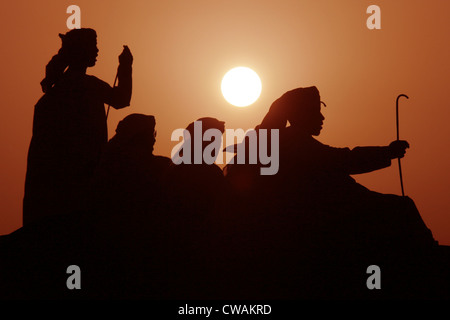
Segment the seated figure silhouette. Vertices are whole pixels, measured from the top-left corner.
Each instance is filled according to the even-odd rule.
[[[170,236],[172,279],[178,279],[171,282],[169,286],[173,289],[172,298],[180,298],[187,296],[198,298],[209,298],[216,287],[217,278],[223,274],[219,271],[218,257],[220,252],[218,230],[217,226],[223,199],[227,199],[227,189],[223,173],[219,166],[214,163],[219,154],[224,128],[224,122],[210,117],[203,117],[189,124],[185,130],[183,143],[179,150],[173,155],[170,173],[170,207],[168,213]],[[215,130],[216,134],[213,141],[204,141],[205,133],[211,129]],[[207,148],[212,144],[219,147],[213,151]],[[204,153],[210,154],[209,160],[203,157]]]
[[[35,105],[33,124],[33,133],[29,149],[23,206],[23,224],[27,225],[44,217],[52,216],[83,211],[86,207],[86,192],[88,184],[98,163],[101,152],[107,142],[107,124],[104,104],[107,103],[117,109],[129,106],[132,92],[132,54],[126,45],[119,57],[118,86],[113,88],[108,84],[94,76],[86,74],[86,69],[95,65],[98,53],[96,32],[92,29],[83,28],[69,31],[65,35],[61,34],[62,46],[56,55],[51,59],[46,68],[46,75],[41,84],[44,94]]]
[[[177,154],[173,157],[173,161],[171,173],[172,181],[175,190],[177,190],[180,201],[180,205],[185,209],[182,210],[201,212],[210,210],[216,204],[216,200],[221,196],[225,183],[222,171],[215,163],[207,163],[203,156],[205,149],[211,142],[203,140],[204,133],[210,129],[214,129],[219,130],[223,135],[225,123],[214,118],[205,117],[197,120],[187,126],[186,131],[190,134],[185,139],[181,148]],[[175,164],[180,156],[186,159],[184,153],[188,148],[190,151],[189,163],[183,162],[179,164]],[[196,147],[195,145],[196,140],[201,141],[198,151],[202,152],[198,160],[195,154]],[[201,131],[196,131],[194,127],[196,123],[201,125]],[[212,155],[214,162],[218,155],[218,152]],[[214,141],[220,145],[220,141]]]
[[[284,203],[316,218],[315,222],[322,220],[326,226],[323,230],[322,238],[329,238],[330,242],[338,243],[347,237],[348,243],[367,243],[373,245],[398,246],[433,246],[435,242],[430,231],[425,225],[412,199],[405,197],[374,192],[357,183],[350,175],[369,172],[390,166],[392,159],[404,156],[409,144],[405,141],[394,141],[388,146],[375,147],[337,148],[323,144],[314,138],[319,135],[323,125],[324,117],[321,112],[320,94],[316,87],[294,89],[285,93],[272,104],[260,127],[280,130],[280,169],[269,190],[274,193],[278,204]],[[288,120],[291,126],[286,127]],[[333,232],[337,237],[332,237]]]
[[[90,200],[92,216],[86,221],[92,225],[90,249],[95,253],[90,256],[90,264],[95,265],[102,280],[95,280],[95,284],[99,291],[116,297],[138,295],[162,295],[160,282],[168,280],[162,275],[166,266],[165,252],[171,252],[166,243],[165,236],[170,233],[165,222],[167,201],[166,179],[171,162],[170,158],[153,154],[156,141],[155,116],[134,113],[127,116],[118,123],[115,134],[108,142],[95,172],[91,188]],[[102,267],[105,263],[112,265],[107,272]],[[114,282],[107,280],[112,278],[122,279]]]
[[[159,209],[162,205],[165,197],[164,182],[171,162],[170,158],[153,154],[154,146],[156,139],[156,122],[154,116],[134,113],[127,116],[120,121],[116,129],[116,133],[107,144],[96,171],[92,191],[95,195],[92,200],[98,214],[107,217],[114,214],[118,214],[129,219],[137,214],[149,215],[151,211]]]

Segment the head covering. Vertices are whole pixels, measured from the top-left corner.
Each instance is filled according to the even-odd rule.
[[[123,142],[131,140],[134,136],[143,135],[147,136],[154,135],[155,131],[156,122],[154,116],[134,113],[127,116],[122,120],[117,125],[115,138]]]
[[[184,135],[184,139],[183,143],[171,160],[175,163],[178,163],[183,154],[183,149],[187,146],[191,147],[193,143],[194,139],[195,125],[196,122],[201,122],[202,126],[202,139],[205,132],[210,129],[218,129],[222,134],[225,130],[225,122],[211,117],[204,117],[198,119],[187,126],[185,130],[190,133],[188,137],[185,133]]]
[[[268,112],[264,118],[260,126],[261,129],[281,129],[286,127],[287,122],[290,118],[303,115],[306,115],[314,109],[320,101],[320,95],[318,89],[314,86],[311,87],[297,88],[284,93],[280,98],[273,102]]]
[[[96,41],[97,35],[95,30],[88,28],[82,28],[78,29],[73,29],[65,34],[58,34],[61,39],[62,43],[60,54],[64,54],[71,55],[74,53],[82,50],[88,46],[92,45],[93,42]]]
[[[82,28],[80,29],[74,29],[69,31],[65,34],[58,34],[62,42],[61,48],[56,55],[54,55],[47,65],[45,77],[41,82],[41,88],[44,93],[51,89],[56,82],[61,78],[65,70],[71,62],[75,61],[85,54],[89,50],[90,50],[96,42],[97,35],[95,30],[87,28]]]
[[[221,131],[223,133],[225,129],[224,125],[226,123],[215,118],[209,117],[204,117],[198,119],[194,122],[190,123],[186,128],[186,130],[190,132],[191,138],[194,134],[194,128],[195,122],[200,122],[202,123],[202,134],[209,129],[217,129]]]

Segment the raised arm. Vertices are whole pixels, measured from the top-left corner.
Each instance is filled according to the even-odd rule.
[[[112,88],[111,93],[108,95],[106,103],[107,103],[116,109],[120,109],[129,106],[131,98],[132,92],[132,67],[133,57],[128,47],[125,45],[123,50],[119,57],[118,78],[118,85]]]

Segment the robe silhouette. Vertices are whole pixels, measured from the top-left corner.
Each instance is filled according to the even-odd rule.
[[[215,163],[208,163],[203,156],[206,149],[212,143],[219,147],[211,153],[212,161],[214,162],[219,154],[224,126],[224,122],[214,118],[204,117],[189,124],[186,129],[183,144],[173,157],[170,172],[170,208],[168,216],[171,221],[169,230],[172,234],[172,249],[174,253],[171,265],[178,265],[173,269],[173,277],[178,280],[175,283],[174,297],[179,298],[188,295],[194,298],[206,299],[211,296],[217,297],[221,292],[218,281],[224,277],[223,268],[226,268],[221,252],[222,245],[228,243],[226,238],[221,237],[222,225],[220,225],[224,205],[223,201],[228,199],[228,187],[221,169]],[[204,133],[213,128],[220,136],[220,140],[208,141],[203,141]],[[195,162],[195,141],[199,142],[198,149],[201,153],[200,161]],[[196,124],[201,126],[201,130],[194,129]],[[180,156],[185,162],[180,163]]]
[[[156,122],[153,116],[141,114],[130,114],[119,122],[115,134],[108,143],[102,155],[98,167],[95,172],[95,176],[92,188],[93,195],[92,203],[96,208],[96,213],[105,216],[120,215],[129,218],[140,214],[149,216],[155,210],[164,205],[165,193],[165,181],[171,162],[170,158],[153,154],[154,145],[156,141]]]
[[[94,271],[99,274],[98,279],[93,279],[97,291],[111,297],[142,295],[149,297],[163,297],[167,288],[168,277],[162,275],[167,271],[167,255],[172,253],[167,238],[172,235],[167,222],[167,207],[169,202],[166,181],[171,160],[170,158],[153,154],[156,137],[156,122],[154,116],[134,113],[127,116],[119,122],[115,134],[107,144],[94,175],[90,193],[92,236],[90,264],[95,266]],[[107,271],[103,268],[105,264],[110,266]]]
[[[222,171],[215,163],[207,163],[203,157],[205,149],[210,143],[216,143],[219,147],[221,141],[217,141],[211,142],[207,141],[203,141],[203,136],[206,131],[210,129],[219,130],[222,135],[224,131],[224,122],[218,120],[214,118],[199,118],[196,122],[191,123],[185,130],[189,133],[189,137],[185,137],[185,140],[179,151],[174,155],[171,170],[171,177],[174,191],[181,207],[187,212],[198,212],[200,213],[213,210],[225,187],[225,182]],[[201,156],[199,163],[196,163],[195,148],[195,143],[196,139],[200,142],[199,149]],[[203,125],[201,131],[197,132],[194,129],[194,123]],[[180,156],[184,158],[183,162],[176,164],[179,160]],[[214,162],[218,155],[217,149],[213,158]],[[190,156],[186,157],[184,152],[190,152]],[[199,133],[202,137],[196,137]],[[186,159],[190,163],[184,163]]]
[[[75,29],[61,36],[63,46],[46,67],[46,77],[41,83],[44,93],[35,106],[33,125],[33,133],[29,148],[23,207],[23,221],[25,225],[48,216],[81,212],[87,210],[87,187],[100,158],[100,154],[107,142],[107,127],[104,103],[109,104],[117,109],[124,108],[130,104],[131,94],[131,72],[132,56],[127,46],[119,58],[120,65],[118,71],[119,85],[113,88],[108,84],[94,76],[86,74],[86,68],[95,65],[98,50],[96,44],[96,32],[91,29]]]
[[[305,217],[316,226],[323,226],[321,239],[335,245],[366,244],[373,246],[398,246],[412,248],[432,246],[436,244],[430,231],[423,221],[412,199],[394,195],[387,195],[371,191],[356,182],[351,176],[385,168],[391,165],[391,160],[403,156],[409,145],[404,141],[394,141],[389,146],[375,147],[337,148],[325,145],[314,138],[320,134],[324,118],[320,111],[321,104],[319,92],[316,87],[294,89],[287,92],[273,103],[268,113],[261,123],[261,128],[280,129],[280,169],[277,175],[271,178],[273,183],[266,188],[276,195],[276,203],[281,205],[289,203],[290,207],[295,207],[306,213]],[[287,120],[291,125],[286,128]]]

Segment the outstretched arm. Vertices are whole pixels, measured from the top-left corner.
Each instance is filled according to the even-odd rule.
[[[120,109],[126,107],[130,105],[131,96],[132,92],[132,67],[133,57],[128,47],[125,45],[123,50],[119,57],[118,78],[118,85],[111,90],[111,94],[109,95],[107,103],[116,109]]]
[[[349,167],[350,174],[356,174],[365,173],[391,166],[391,160],[397,158],[403,158],[405,154],[406,150],[409,146],[408,142],[404,141],[393,141],[389,146],[383,147],[355,147],[351,152]]]

